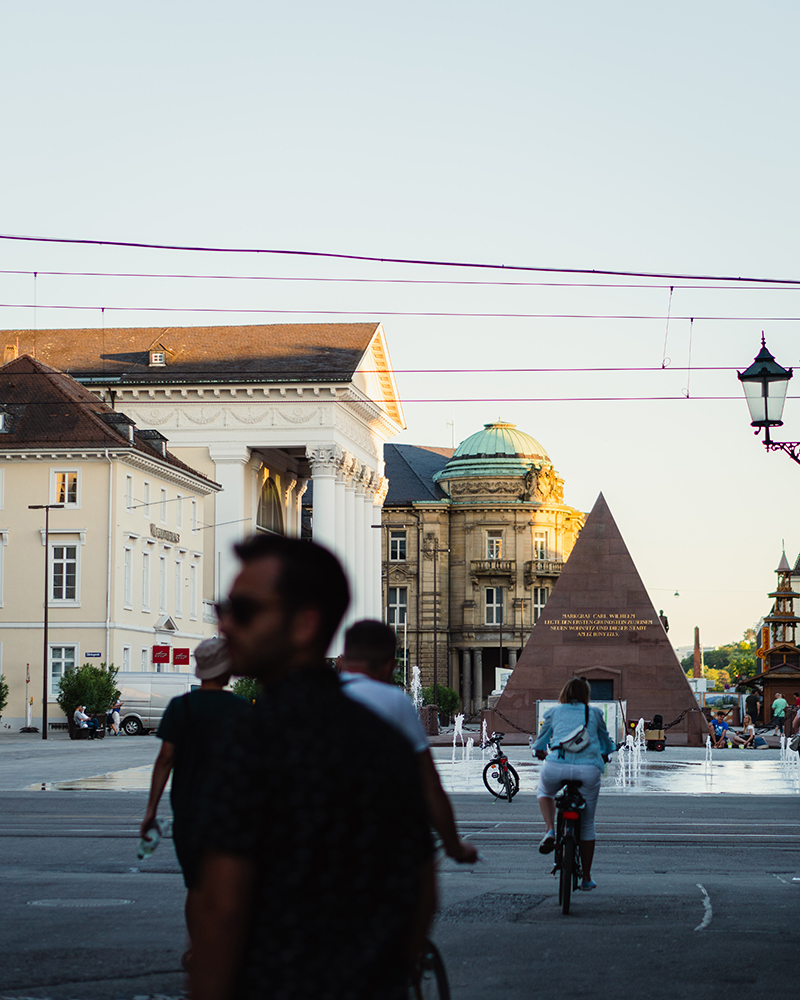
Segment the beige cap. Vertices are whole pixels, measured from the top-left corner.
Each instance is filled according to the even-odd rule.
[[[201,642],[194,651],[195,663],[195,675],[201,680],[209,680],[231,672],[231,665],[228,655],[226,643],[222,638],[213,638]]]

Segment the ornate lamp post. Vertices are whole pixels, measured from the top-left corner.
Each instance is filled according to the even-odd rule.
[[[42,714],[42,739],[47,740],[47,710],[49,693],[48,688],[48,655],[49,635],[48,631],[49,621],[48,616],[49,594],[49,512],[53,509],[62,509],[65,504],[28,505],[30,509],[45,509],[45,536],[44,540],[45,554],[43,633],[43,691]]]
[[[800,465],[800,442],[775,442],[770,437],[770,427],[783,426],[782,415],[789,381],[793,376],[793,369],[786,369],[776,362],[774,358],[766,347],[764,335],[762,331],[761,350],[750,367],[737,375],[743,386],[751,418],[751,426],[756,428],[755,434],[759,434],[763,427],[765,431],[764,444],[767,451],[784,451],[796,462]]]

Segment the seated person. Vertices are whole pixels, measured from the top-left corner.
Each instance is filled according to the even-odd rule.
[[[715,718],[710,721],[710,729],[712,740],[712,746],[715,748],[725,748],[729,741],[736,745],[744,742],[729,726],[725,718],[725,713],[722,711],[718,711]]]
[[[755,748],[755,728],[750,715],[745,715],[743,722],[742,736],[742,744],[744,748]]]
[[[725,720],[725,712],[717,712],[717,716],[709,722],[708,726],[711,736],[711,744],[715,750],[723,750],[728,744],[729,739],[733,744],[737,741],[742,742],[741,738],[736,735]]]
[[[88,728],[89,716],[85,713],[83,705],[78,705],[75,710],[73,717],[76,728]]]

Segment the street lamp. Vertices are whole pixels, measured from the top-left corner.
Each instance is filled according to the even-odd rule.
[[[64,504],[47,504],[43,505],[28,505],[28,509],[45,510],[45,537],[44,541],[45,553],[44,596],[43,627],[44,634],[43,643],[43,690],[42,713],[42,739],[47,740],[47,709],[49,692],[48,687],[48,671],[49,621],[48,617],[49,591],[49,513],[51,509],[63,509]]]
[[[759,434],[763,427],[765,431],[764,444],[767,451],[784,451],[796,462],[800,465],[800,442],[774,442],[769,435],[770,427],[783,426],[782,415],[789,381],[793,376],[792,368],[786,369],[776,362],[766,346],[762,331],[761,348],[752,365],[743,372],[737,373],[744,390],[751,418],[751,426],[756,428],[755,434]]]

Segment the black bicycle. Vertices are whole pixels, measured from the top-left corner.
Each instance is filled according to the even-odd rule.
[[[559,891],[558,900],[564,915],[569,915],[571,892],[578,889],[582,875],[579,846],[580,840],[581,813],[586,803],[579,789],[582,783],[579,779],[565,783],[555,796],[556,815],[555,863],[552,874],[559,876]]]
[[[450,1000],[449,986],[444,963],[438,950],[431,940],[426,940],[423,950],[412,974],[409,992],[409,1000]]]
[[[489,745],[494,745],[495,755],[484,768],[483,775],[483,781],[489,792],[498,798],[506,798],[509,803],[519,790],[519,776],[515,770],[510,764],[506,755],[501,748],[501,743],[505,733],[495,732],[480,749],[484,749]]]

